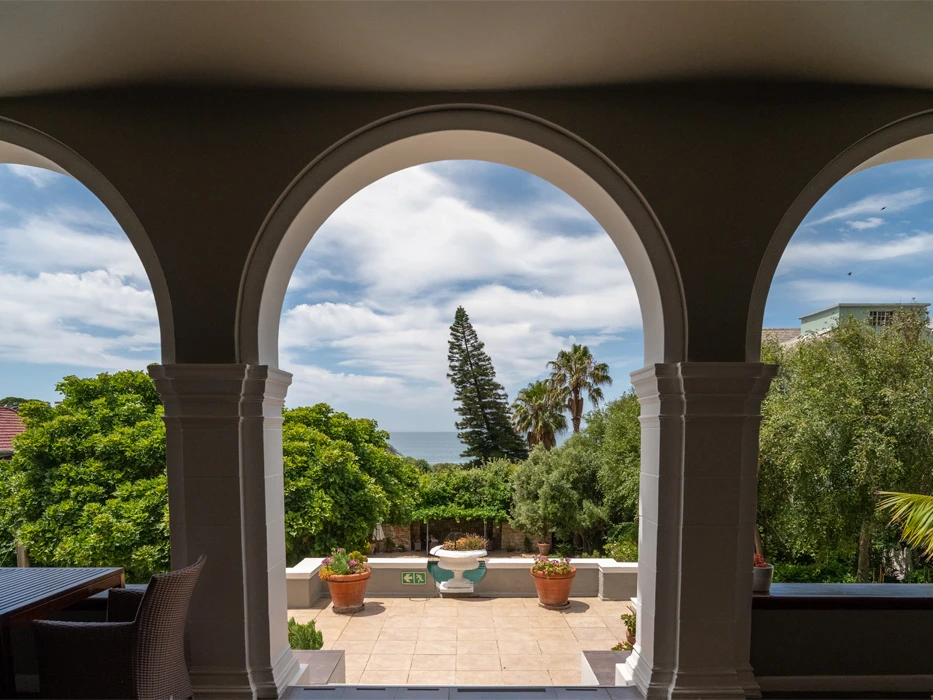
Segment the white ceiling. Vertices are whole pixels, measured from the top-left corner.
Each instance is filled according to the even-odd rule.
[[[431,2],[150,2],[145,0],[126,2],[0,2],[0,95],[138,83],[237,84],[379,89],[482,89],[571,86],[705,78],[765,78],[893,85],[933,88],[933,2],[539,2],[435,0]]]

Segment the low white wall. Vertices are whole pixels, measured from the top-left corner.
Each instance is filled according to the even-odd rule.
[[[372,573],[367,589],[367,595],[375,597],[437,597],[439,593],[437,586],[426,569],[429,559],[421,557],[405,558],[369,558]],[[577,572],[571,593],[573,597],[598,597],[604,600],[627,600],[635,596],[637,583],[637,563],[617,562],[611,559],[580,558],[570,560]],[[533,580],[529,572],[532,561],[526,558],[485,558],[486,574],[475,586],[476,595],[494,597],[535,597],[536,593]],[[319,577],[322,558],[307,558],[286,571],[289,608],[308,608],[319,598],[329,596],[328,590]],[[405,572],[424,572],[425,585],[412,585],[403,583],[402,579]]]

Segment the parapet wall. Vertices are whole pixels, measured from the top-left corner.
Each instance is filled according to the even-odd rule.
[[[367,589],[367,595],[374,597],[439,597],[439,591],[427,568],[428,558],[369,558],[372,573]],[[637,581],[637,563],[617,562],[611,559],[588,559],[571,559],[577,571],[571,592],[573,597],[598,597],[604,600],[627,600],[635,596]],[[530,574],[531,560],[526,558],[486,558],[486,574],[475,586],[475,595],[494,597],[536,597],[534,582]],[[288,605],[289,609],[308,608],[319,598],[330,596],[327,587],[319,578],[321,558],[308,558],[286,570]],[[410,584],[403,581],[408,573],[424,573],[425,584]]]

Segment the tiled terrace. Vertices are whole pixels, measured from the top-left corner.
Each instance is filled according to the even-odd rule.
[[[477,598],[465,599],[415,598],[367,598],[365,610],[351,616],[334,614],[329,599],[319,600],[312,609],[289,610],[299,623],[314,619],[324,636],[324,649],[344,649],[348,683],[374,684],[461,684],[569,685],[581,683],[581,650],[608,650],[625,637],[620,615],[628,610],[631,603],[590,598],[572,599],[569,609],[553,612],[539,607],[536,598]]]

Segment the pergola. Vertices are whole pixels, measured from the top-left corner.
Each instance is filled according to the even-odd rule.
[[[769,689],[750,664],[752,620],[751,565],[760,405],[775,371],[758,361],[763,311],[773,274],[788,240],[811,207],[839,178],[883,161],[933,156],[933,6],[917,3],[387,3],[8,3],[0,6],[0,161],[46,167],[76,177],[101,199],[134,243],[151,281],[159,311],[163,358],[151,371],[165,404],[173,567],[208,556],[190,619],[190,666],[197,697],[272,698],[294,680],[298,665],[287,644],[281,411],[291,377],[277,359],[278,320],[289,276],[316,229],[347,198],[378,178],[412,165],[447,159],[485,160],[524,169],[562,188],[587,208],[617,244],[638,291],[645,331],[645,366],[631,377],[642,406],[638,644],[617,673],[653,698],[742,698]],[[871,689],[872,680],[841,680],[827,671],[821,690]],[[919,681],[906,674],[885,676],[882,689],[915,690]],[[806,677],[782,688],[813,690]]]

